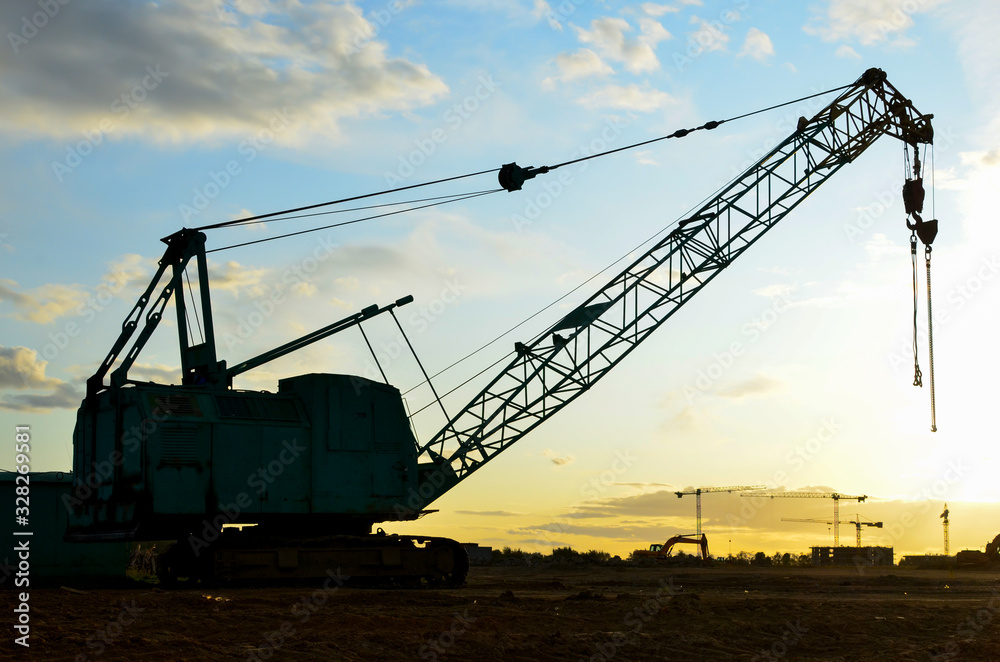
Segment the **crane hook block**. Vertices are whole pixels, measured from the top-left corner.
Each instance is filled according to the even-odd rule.
[[[908,228],[915,232],[925,246],[929,247],[933,242],[938,232],[938,223],[937,219],[933,219],[926,221],[919,221],[914,224],[907,223]]]
[[[923,205],[925,197],[925,191],[922,184],[922,178],[918,178],[912,179],[907,179],[904,183],[902,191],[902,195],[904,203],[904,210],[907,215],[913,215],[919,220],[919,213],[923,211]]]
[[[504,164],[499,171],[498,178],[499,184],[506,190],[510,192],[521,190],[523,183],[539,174],[543,174],[549,172],[549,168],[544,166],[539,168],[527,167],[529,168],[523,168],[512,162],[508,164]]]

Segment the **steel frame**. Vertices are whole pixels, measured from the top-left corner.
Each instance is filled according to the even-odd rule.
[[[434,500],[589,389],[681,307],[841,167],[853,161],[881,135],[891,135],[912,145],[932,142],[931,115],[922,115],[887,81],[882,70],[871,69],[810,120],[802,118],[796,131],[655,244],[568,316],[528,344],[516,343],[517,355],[472,401],[419,450],[424,467],[421,494],[432,494],[426,503]],[[565,337],[554,332],[567,329]]]

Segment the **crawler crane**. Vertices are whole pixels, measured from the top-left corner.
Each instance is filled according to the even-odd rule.
[[[165,579],[272,577],[324,577],[334,569],[347,576],[378,576],[461,585],[468,570],[468,558],[455,540],[371,533],[379,523],[418,519],[435,501],[589,389],[840,168],[855,160],[882,135],[895,137],[914,150],[932,143],[931,115],[922,114],[876,69],[870,69],[812,118],[801,118],[794,132],[646,250],[583,303],[535,338],[516,342],[512,360],[426,443],[417,443],[396,387],[354,375],[306,374],[281,378],[274,393],[232,389],[233,377],[338,332],[357,327],[412,300],[409,296],[369,308],[233,367],[217,354],[206,255],[207,227],[181,230],[163,239],[166,248],[155,275],[127,317],[109,353],[88,382],[74,433],[74,491],[66,500],[73,513],[66,538],[71,541],[177,540],[160,564]],[[171,297],[176,305],[182,383],[165,385],[129,379],[129,371],[159,323]],[[551,168],[525,169],[509,163],[500,170],[500,185],[511,192]],[[282,470],[254,483],[256,472],[277,462]],[[201,328],[201,341],[189,341],[189,314]],[[186,275],[198,285],[185,296]],[[710,122],[697,129],[711,130],[723,122]],[[254,524],[241,531],[225,524]],[[668,137],[682,137],[692,130],[680,130]]]

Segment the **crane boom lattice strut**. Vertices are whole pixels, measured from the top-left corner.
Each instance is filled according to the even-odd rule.
[[[871,69],[811,119],[801,118],[797,130],[661,239],[569,315],[531,342],[516,344],[516,357],[420,450],[424,504],[434,500],[589,389],[681,307],[839,169],[854,160],[881,136],[890,135],[910,144],[932,143],[931,115],[923,115],[887,81],[883,70]]]

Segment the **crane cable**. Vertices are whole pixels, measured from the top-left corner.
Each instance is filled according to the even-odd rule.
[[[231,245],[209,250],[206,254],[260,243],[321,230],[353,224],[492,194],[505,189],[509,191],[517,190],[521,187],[511,188],[503,181],[505,167],[495,168],[341,199],[201,226],[193,229],[199,231],[246,225],[270,219],[274,222],[321,215],[432,201],[430,204],[407,208],[329,225]],[[401,202],[306,214],[297,213],[320,208],[462,179],[499,171],[503,188]],[[731,122],[853,87],[852,83],[738,115],[727,119],[709,121],[700,126],[689,129],[679,129],[670,134],[537,169],[528,178],[565,166],[635,148],[668,139],[684,137],[696,130],[712,130],[724,123]],[[559,298],[492,340],[438,372],[435,377],[447,371],[493,344],[522,325],[568,296],[627,256],[626,254]],[[507,354],[487,368],[455,387],[445,395],[453,392],[509,356]],[[666,230],[662,230],[640,244],[640,248]],[[426,380],[412,387],[407,393],[424,384]]]
[[[440,196],[446,199],[419,206],[411,207],[332,224],[245,242],[230,245],[206,251],[206,254],[262,243],[278,239],[304,234],[321,230],[334,228],[418,210],[470,199],[496,193],[504,190],[499,188],[447,196]],[[274,219],[277,220],[288,220],[292,218],[338,213],[351,210],[334,210],[293,217]],[[236,219],[242,222],[248,222],[252,219]],[[372,207],[395,206],[393,205],[377,205]],[[436,198],[428,198],[433,201]]]
[[[431,379],[436,378],[491,346],[531,320],[562,301],[636,252],[665,233],[680,222],[677,220],[656,232],[645,240],[553,301],[476,349],[432,375]],[[450,395],[503,361],[515,353],[511,351],[493,363],[446,392],[443,397]],[[680,218],[689,217],[696,209],[700,209],[708,200],[716,197],[725,185],[707,196]],[[429,381],[427,379],[416,384],[402,394],[405,396]],[[409,415],[410,418],[434,405],[433,401]],[[533,337],[532,342],[547,332],[543,331]]]
[[[498,168],[466,174],[408,186],[345,198],[337,200],[309,205],[291,209],[269,213],[207,225],[193,229],[200,231],[244,224],[254,221],[258,221],[270,218],[348,202],[374,197],[461,179],[498,171]]]
[[[906,225],[911,231],[910,239],[913,293],[913,326],[914,386],[923,387],[923,381],[918,359],[918,279],[917,244],[918,236],[924,245],[924,255],[926,272],[929,375],[931,414],[931,431],[936,433],[936,404],[934,379],[933,324],[931,274],[932,243],[937,233],[937,218],[925,221],[919,215],[923,210],[924,195],[919,148],[916,143],[913,144],[912,179],[909,172],[910,162],[908,145],[904,142],[904,167],[907,171],[903,189],[904,206],[907,217]],[[936,213],[934,182],[934,145],[930,145],[932,217]],[[925,162],[928,147],[925,147]],[[913,223],[909,222],[909,217],[914,219]]]
[[[914,373],[913,386],[922,387],[922,373],[919,366],[918,345],[918,276],[917,253],[917,238],[915,230],[911,232],[910,240],[912,271],[913,299],[913,347]]]
[[[200,231],[245,225],[269,219],[277,221],[304,217],[309,215],[290,217],[286,215],[414,189],[496,172],[500,172],[501,185],[508,191],[519,190],[520,184],[513,187],[504,182],[506,172],[511,166],[527,179],[561,167],[639,147],[667,139],[684,137],[697,130],[711,130],[723,124],[766,112],[852,87],[852,83],[738,115],[724,120],[714,120],[690,129],[679,129],[670,134],[537,169],[522,169],[513,164],[411,185],[273,212],[196,227],[193,231]],[[368,220],[428,207],[436,205],[428,205],[341,223],[232,245],[205,252],[215,252],[259,243]],[[474,194],[459,194],[456,198],[438,204],[478,197]],[[486,195],[502,189],[481,192],[477,195]]]
[[[933,326],[931,277],[931,259],[932,247],[930,243],[925,243],[926,280],[927,300],[928,332],[929,364],[929,388],[931,411],[931,431],[936,433],[936,411],[934,367]],[[934,152],[933,144],[931,148],[931,169],[932,181],[931,186],[932,218],[936,218],[935,201]]]

